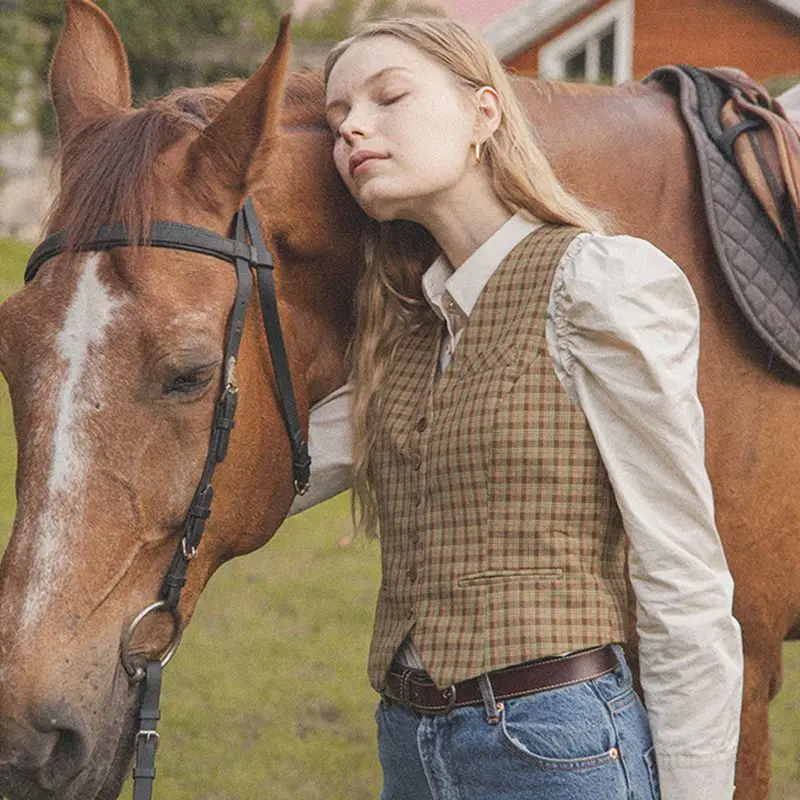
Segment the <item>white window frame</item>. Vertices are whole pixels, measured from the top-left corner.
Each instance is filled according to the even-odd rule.
[[[613,1],[543,46],[539,52],[539,77],[562,81],[566,76],[566,62],[582,49],[586,48],[586,81],[593,82],[599,81],[599,36],[610,28],[614,27],[614,56],[613,83],[618,84],[632,79],[634,17],[634,0],[613,0]]]

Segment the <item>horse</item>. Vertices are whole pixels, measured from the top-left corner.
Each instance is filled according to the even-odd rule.
[[[236,284],[232,269],[207,255],[136,246],[87,253],[79,250],[103,223],[124,222],[130,231],[146,231],[153,219],[189,223],[225,236],[245,196],[252,196],[265,237],[275,255],[279,311],[300,420],[307,427],[309,407],[344,383],[353,321],[352,299],[360,271],[359,236],[368,223],[334,171],[320,73],[290,74],[287,22],[263,66],[248,81],[174,93],[134,111],[125,50],[111,20],[89,0],[66,0],[66,23],[52,62],[50,82],[61,142],[60,192],[48,229],[66,230],[74,250],[51,258],[34,280],[0,306],[0,368],[9,386],[18,445],[17,512],[0,570],[0,796],[43,800],[106,800],[117,796],[133,755],[139,689],[120,664],[121,639],[136,614],[156,598],[207,455],[215,401],[223,382],[223,343]],[[719,274],[703,213],[694,157],[673,98],[656,86],[590,87],[518,80],[514,85],[561,180],[586,201],[613,214],[621,230],[651,240],[684,268],[702,308],[700,391],[707,420],[707,462],[715,493],[718,524],[736,584],[735,612],[743,628],[746,667],[736,796],[748,800],[767,798],[770,779],[767,705],[780,686],[781,643],[800,628],[800,545],[796,540],[800,502],[794,489],[800,404],[797,382],[773,363],[768,349],[753,338]],[[293,502],[292,459],[256,298],[249,301],[237,366],[239,408],[227,458],[213,479],[216,497],[206,535],[191,564],[179,611],[187,625],[204,587],[220,564],[264,546],[280,525]],[[174,637],[169,615],[149,615],[135,632],[129,659],[162,653]]]

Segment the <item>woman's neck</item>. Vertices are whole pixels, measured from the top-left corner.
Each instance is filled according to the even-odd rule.
[[[415,221],[423,225],[433,236],[452,266],[457,268],[504,224],[513,215],[497,196],[487,180],[477,179],[460,186],[446,197],[438,197],[423,205],[415,216]]]

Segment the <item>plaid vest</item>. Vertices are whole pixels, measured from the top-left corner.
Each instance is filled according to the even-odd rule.
[[[381,414],[371,473],[380,509],[382,577],[369,661],[370,682],[380,692],[395,652],[410,632],[428,672],[439,688],[505,666],[562,652],[625,639],[626,597],[622,524],[611,486],[584,414],[572,402],[556,377],[545,339],[546,311],[555,268],[578,231],[573,227],[547,225],[531,233],[504,259],[478,299],[449,367],[441,377],[435,377],[443,324],[436,317],[404,336],[391,363],[381,395]]]

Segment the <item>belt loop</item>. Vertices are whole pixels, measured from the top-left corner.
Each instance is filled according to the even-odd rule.
[[[479,685],[484,704],[487,717],[488,724],[498,724],[500,719],[499,713],[502,709],[502,705],[496,702],[490,679],[488,673],[484,673],[479,676]]]

